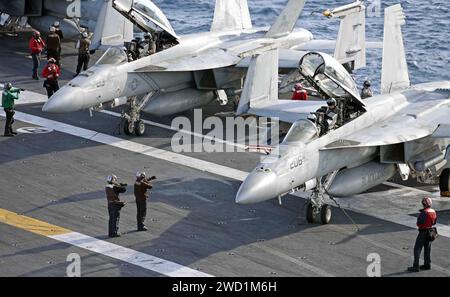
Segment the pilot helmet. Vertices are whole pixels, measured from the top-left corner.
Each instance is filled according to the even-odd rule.
[[[367,79],[364,83],[364,86],[367,87],[371,87],[371,82],[368,80]]]
[[[327,101],[327,105],[330,106],[336,106],[337,102],[336,99],[332,98],[329,98]]]

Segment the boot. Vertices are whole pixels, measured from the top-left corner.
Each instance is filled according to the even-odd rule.
[[[420,270],[431,270],[431,265],[429,264],[424,264],[426,265],[421,265],[420,268]]]
[[[148,229],[145,225],[143,226],[138,228],[138,231],[147,231]]]
[[[420,272],[419,267],[415,266],[411,266],[413,267],[408,267],[407,271],[408,270],[410,272],[419,272],[419,270]]]

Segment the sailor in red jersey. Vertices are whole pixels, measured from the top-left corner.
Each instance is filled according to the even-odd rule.
[[[420,270],[431,270],[431,243],[430,232],[433,228],[437,221],[437,215],[435,210],[431,208],[432,204],[432,199],[428,197],[422,199],[423,209],[420,210],[420,214],[417,220],[417,225],[419,232],[415,243],[414,250],[414,262],[413,266],[408,268],[408,271],[414,272],[418,272]],[[420,255],[422,250],[424,247],[424,265],[419,266]]]
[[[308,94],[306,90],[304,89],[303,88],[302,84],[298,83],[296,83],[294,87],[292,96],[292,100],[307,100],[308,98]]]

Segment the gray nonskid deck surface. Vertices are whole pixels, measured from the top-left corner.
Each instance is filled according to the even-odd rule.
[[[57,132],[39,135],[24,134],[12,139],[1,138],[2,153],[0,160],[2,175],[2,208],[13,211],[105,240],[107,218],[103,188],[105,175],[113,171],[131,184],[134,171],[144,166],[149,173],[157,175],[159,179],[152,194],[149,219],[150,233],[135,233],[135,208],[130,190],[123,198],[131,203],[122,212],[121,229],[126,235],[112,242],[218,276],[267,276],[366,275],[366,257],[371,251],[381,254],[383,273],[389,275],[401,274],[410,262],[409,256],[416,231],[411,229],[356,213],[350,213],[363,230],[358,234],[342,213],[335,209],[334,224],[329,226],[309,225],[304,223],[303,199],[287,198],[281,208],[275,201],[252,206],[239,206],[234,203],[234,195],[239,185],[237,181],[199,172],[189,168],[139,155]],[[71,250],[69,246],[31,235],[21,235],[32,239],[34,253],[53,256],[52,264],[42,261],[31,262],[31,267],[22,267],[20,271],[12,271],[13,275],[30,275],[37,274],[60,275],[65,273],[64,259]],[[18,241],[13,234],[25,232],[1,225],[8,231],[2,241],[12,247],[1,254],[0,259],[8,266],[16,257],[11,255],[27,254],[30,244],[29,240]],[[434,246],[434,261],[440,265],[448,268],[449,262],[446,249],[449,240],[443,237]],[[127,275],[123,267],[115,261],[111,261],[113,266],[98,274]],[[101,262],[105,257],[87,253],[94,263]],[[424,275],[446,275],[438,271],[430,271]],[[51,245],[57,245],[58,252],[52,253]],[[8,275],[8,270],[0,272]]]
[[[306,225],[304,217],[304,200],[289,195],[279,207],[277,200],[250,206],[241,206],[233,203],[240,181],[204,172],[58,132],[46,134],[22,134],[14,138],[0,138],[0,208],[15,212],[164,259],[217,276],[365,276],[368,263],[366,259],[369,253],[380,253],[383,276],[412,276],[404,273],[406,267],[411,264],[412,249],[416,233],[414,229],[362,213],[348,212],[357,223],[362,231],[358,232],[339,209],[333,208],[333,225]],[[66,272],[66,256],[74,251],[82,256],[82,276],[156,276],[160,274],[85,250],[0,223],[0,276],[64,276]],[[151,196],[147,221],[151,231],[145,233],[136,233],[135,210],[131,186],[122,199],[130,203],[123,209],[120,227],[124,237],[111,240],[107,238],[107,218],[106,203],[103,189],[106,175],[114,173],[131,185],[135,171],[142,169],[158,178]],[[22,54],[25,39],[10,43],[0,49],[0,60],[9,62],[0,64],[0,79],[15,82],[20,87],[43,93],[42,81],[35,82],[28,78],[31,64]],[[87,112],[64,115],[48,115],[40,111],[41,103],[18,107],[19,111],[113,136],[119,119],[108,115],[96,113],[91,119]],[[185,155],[246,171],[254,167],[261,156],[247,153],[189,153]],[[442,236],[433,246],[433,261],[441,268],[418,274],[422,276],[448,276],[450,261],[448,249],[450,239]],[[175,132],[150,126],[149,133],[143,138],[117,137],[170,151],[170,139]],[[63,77],[68,80],[75,66],[75,52],[65,45],[69,53],[63,57]],[[392,188],[383,186],[371,192],[379,201],[389,201]],[[382,203],[376,203],[364,196],[359,203],[362,209],[368,205],[378,211],[388,207]],[[448,225],[448,213],[445,200],[442,205],[442,223]],[[404,215],[417,215],[409,200]],[[150,120],[159,121],[170,125],[171,118],[160,119],[146,116]],[[209,107],[207,114],[215,114],[217,107]],[[14,127],[33,126],[17,121]],[[0,129],[5,120],[0,117]],[[9,61],[13,61],[19,67],[14,67]]]

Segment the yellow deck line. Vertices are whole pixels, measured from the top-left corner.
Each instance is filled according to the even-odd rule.
[[[0,223],[2,223],[18,228],[62,242],[96,253],[122,261],[171,277],[210,277],[213,276],[191,268],[157,257],[150,255],[124,247],[70,230],[19,214],[0,208]]]
[[[39,235],[48,236],[46,237],[60,235],[72,232],[73,231],[54,225],[32,218],[22,215],[0,208],[0,223],[2,223],[22,229]]]

